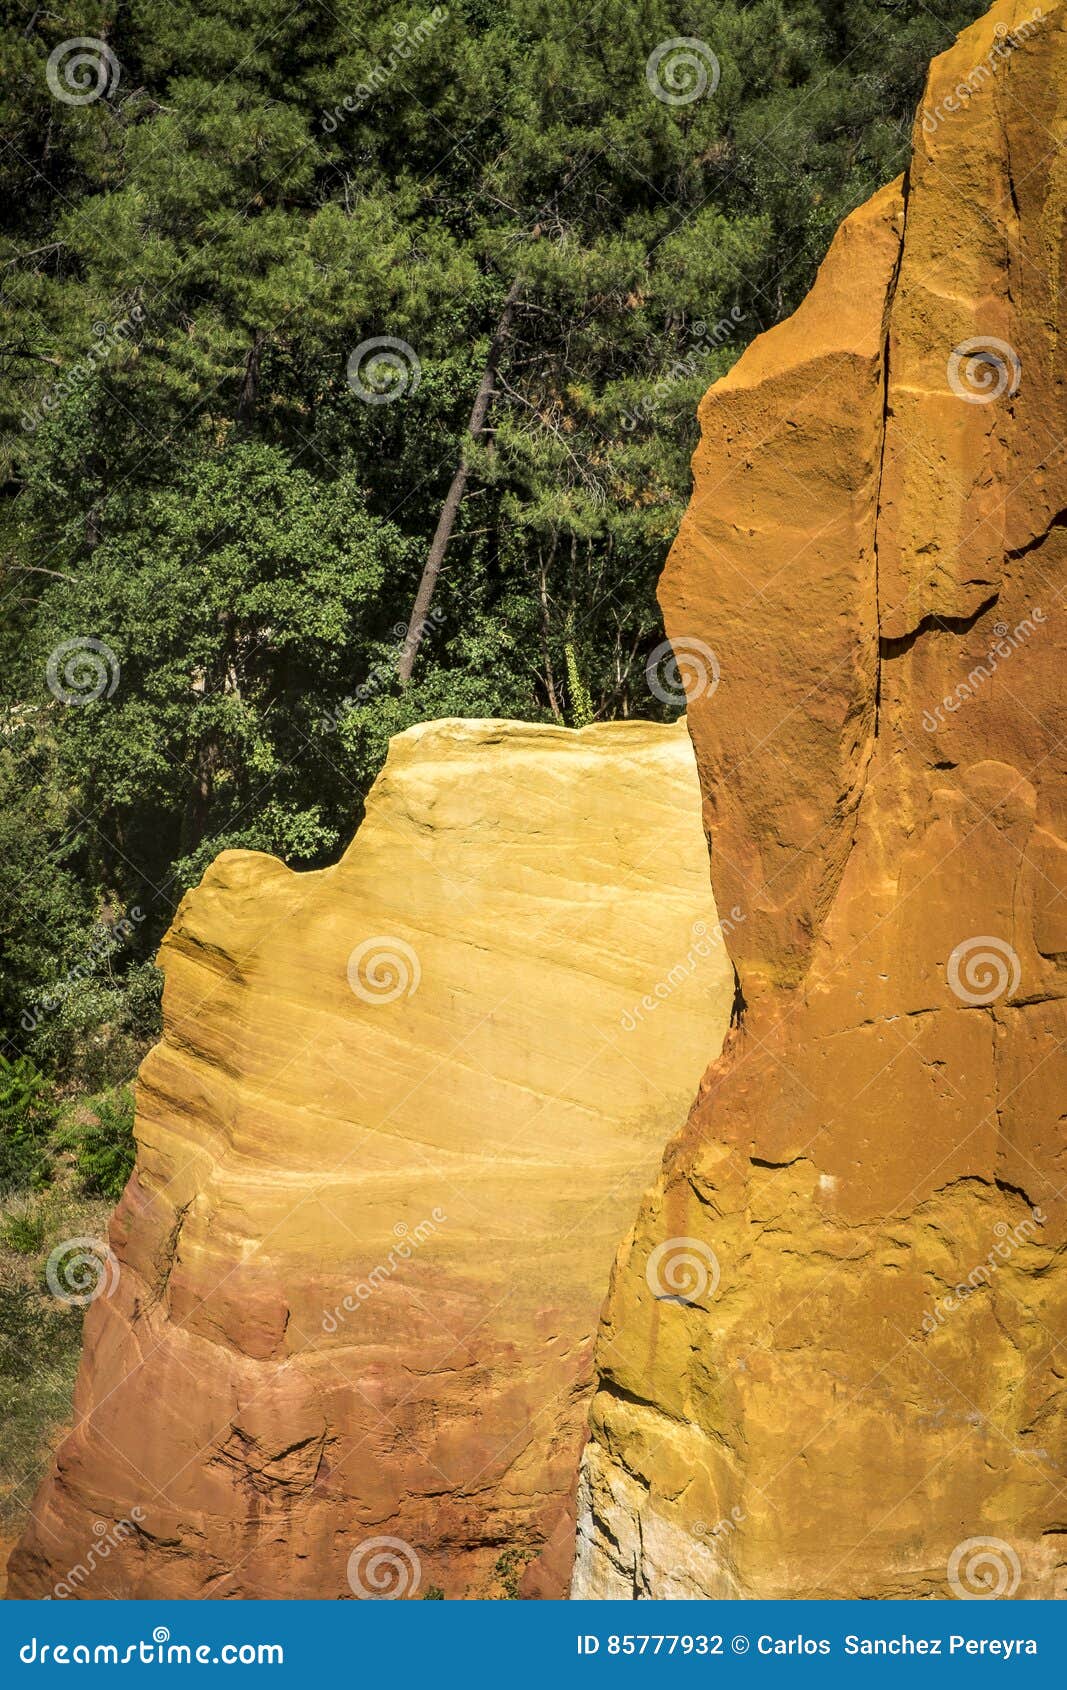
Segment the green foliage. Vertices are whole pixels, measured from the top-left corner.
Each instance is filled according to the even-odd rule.
[[[49,1459],[48,1437],[68,1413],[80,1349],[82,1314],[46,1301],[29,1286],[0,1280],[0,1418],[5,1428],[0,1448],[0,1522],[8,1533],[20,1529],[45,1462]]]
[[[439,1587],[431,1584],[423,1593],[421,1600],[444,1600],[444,1591]]]
[[[46,1267],[49,1254],[62,1239],[102,1235],[107,1207],[98,1201],[76,1197],[63,1170],[45,1189],[21,1196],[0,1199],[0,1421],[5,1431],[0,1443],[0,1530],[7,1534],[20,1527],[45,1463],[51,1460],[50,1440],[69,1415],[71,1394],[80,1351],[83,1309],[57,1300],[47,1288]]]
[[[534,1558],[537,1552],[536,1548],[528,1546],[512,1546],[502,1552],[495,1563],[494,1572],[501,1586],[501,1594],[504,1599],[519,1600],[519,1584],[523,1572],[528,1562]]]
[[[12,1060],[0,1055],[0,1193],[34,1186],[43,1179],[48,1165],[46,1139],[52,1120],[52,1089],[28,1056]]]
[[[577,729],[590,725],[594,719],[594,712],[591,697],[581,678],[572,640],[567,640],[564,646],[568,691],[571,702],[571,725]]]
[[[906,163],[906,129],[927,65],[983,0],[728,0],[634,1],[460,0],[437,17],[409,0],[341,0],[310,15],[279,0],[80,0],[73,13],[2,11],[5,232],[0,279],[9,327],[0,346],[0,411],[6,471],[0,517],[8,580],[0,617],[0,1036],[9,1057],[29,1056],[66,1097],[124,1083],[156,1027],[158,991],[150,961],[180,897],[224,845],[271,851],[298,868],[331,861],[351,835],[391,734],[427,716],[495,714],[569,722],[664,713],[643,682],[646,658],[663,637],[653,591],[687,496],[697,398],[755,335],[797,305],[841,216]],[[420,572],[456,464],[471,470],[411,687],[401,691],[394,670]],[[656,44],[679,35],[706,41],[721,70],[715,91],[681,106],[655,98],[645,67]],[[55,99],[45,74],[49,53],[76,34],[105,39],[122,72],[100,98],[78,105]],[[382,335],[407,343],[405,373],[382,403],[366,403],[347,376],[355,348]],[[486,434],[472,444],[464,432],[506,296],[517,281],[519,298],[498,365]],[[0,1181],[33,1182],[37,1137],[24,1126],[0,1151]]]
[[[134,1098],[132,1087],[127,1086],[95,1100],[88,1108],[89,1120],[78,1119],[65,1127],[59,1137],[60,1147],[71,1152],[80,1191],[89,1196],[103,1197],[117,1203],[133,1168],[135,1149],[133,1134]]]
[[[51,1309],[25,1285],[12,1286],[0,1285],[0,1346],[5,1350],[4,1374],[15,1380],[26,1380],[48,1355],[53,1341],[58,1337],[67,1338],[71,1328],[78,1327],[75,1342],[80,1334],[80,1320],[70,1320],[65,1309]]]
[[[13,1209],[0,1221],[0,1245],[20,1255],[31,1256],[39,1253],[44,1243],[45,1227],[43,1216],[30,1205]]]

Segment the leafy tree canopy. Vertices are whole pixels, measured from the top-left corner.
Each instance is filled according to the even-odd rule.
[[[412,0],[80,0],[66,11],[4,5],[4,233],[0,405],[4,441],[0,913],[6,964],[0,1004],[9,1059],[30,1055],[59,1084],[117,1085],[153,1024],[146,962],[182,891],[224,844],[271,849],[298,867],[330,861],[350,835],[390,734],[425,716],[486,713],[570,721],[663,711],[643,681],[646,658],[662,637],[653,589],[686,499],[698,397],[754,336],[797,305],[841,217],[906,163],[907,128],[928,62],[982,6],[972,0],[599,0],[459,0],[432,9]],[[397,683],[398,647],[457,469],[465,476],[410,686]],[[99,78],[63,83],[71,41],[96,40]],[[696,41],[689,65],[649,57],[677,37]],[[485,426],[466,436],[483,385]]]

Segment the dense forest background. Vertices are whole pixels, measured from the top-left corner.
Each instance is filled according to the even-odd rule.
[[[983,7],[982,0],[451,0],[436,7],[395,0],[115,0],[50,9],[4,3],[0,396],[4,445],[0,646],[0,1246],[24,1262],[0,1297],[3,1380],[37,1373],[16,1465],[70,1384],[55,1312],[30,1312],[41,1252],[118,1194],[130,1164],[130,1078],[158,1023],[158,977],[150,959],[182,893],[225,846],[263,848],[299,868],[331,862],[349,840],[391,734],[428,716],[499,715],[569,722],[667,712],[644,680],[647,658],[663,638],[653,590],[687,497],[697,398],[757,334],[796,307],[842,216],[906,164],[910,122],[928,62]],[[429,617],[412,615],[420,578],[452,521]]]

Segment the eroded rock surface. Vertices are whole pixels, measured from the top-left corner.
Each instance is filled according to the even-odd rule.
[[[1067,194],[1067,45],[1063,6],[998,5],[931,68],[909,173],[845,221],[808,299],[791,320],[760,338],[704,400],[694,496],[660,588],[675,650],[689,652],[690,720],[705,797],[716,900],[746,914],[728,941],[746,1004],[620,1254],[598,1343],[599,1386],[581,1484],[575,1595],[609,1597],[1063,1596],[1067,1591],[1065,972],[1067,940],[1063,585],[1067,550],[1062,308]]]
[[[148,1597],[347,1597],[351,1594],[563,1594],[573,1559],[573,1494],[591,1384],[591,1344],[614,1250],[729,1018],[734,976],[717,936],[692,749],[684,725],[610,724],[577,732],[496,722],[438,722],[397,737],[353,845],[335,869],[299,876],[262,854],[225,852],[183,903],[163,948],[165,1034],[139,1076],[137,1168],[112,1224],[119,1282],[90,1305],[74,1421],[11,1568],[13,1594]],[[106,1557],[88,1556],[104,1525],[127,1521]],[[372,1540],[399,1540],[378,1561]]]

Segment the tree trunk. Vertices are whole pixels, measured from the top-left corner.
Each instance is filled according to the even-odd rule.
[[[491,342],[485,367],[473,405],[461,450],[461,460],[456,470],[444,502],[422,574],[398,663],[398,675],[402,688],[409,683],[424,631],[437,581],[469,476],[466,449],[469,440],[477,440],[483,430],[496,375],[496,368],[524,283],[519,275],[512,283],[504,302],[503,309]]]
[[[550,641],[551,628],[547,586],[547,567],[539,546],[539,589],[542,625],[542,639],[546,686],[550,707],[555,721],[562,725],[566,721],[559,702],[551,656]],[[554,534],[549,559],[549,566],[555,557],[557,541]]]
[[[239,427],[248,427],[252,422],[258,398],[261,352],[266,337],[263,331],[256,330],[246,360],[236,413],[236,420]]]
[[[215,791],[217,775],[222,763],[222,750],[216,735],[212,731],[201,739],[196,749],[191,781],[185,805],[181,832],[182,854],[186,856],[198,847],[207,833]],[[222,611],[217,618],[222,635],[219,647],[209,660],[200,683],[193,679],[192,690],[205,698],[216,694],[223,695],[235,690],[230,681],[234,620],[233,613]]]

